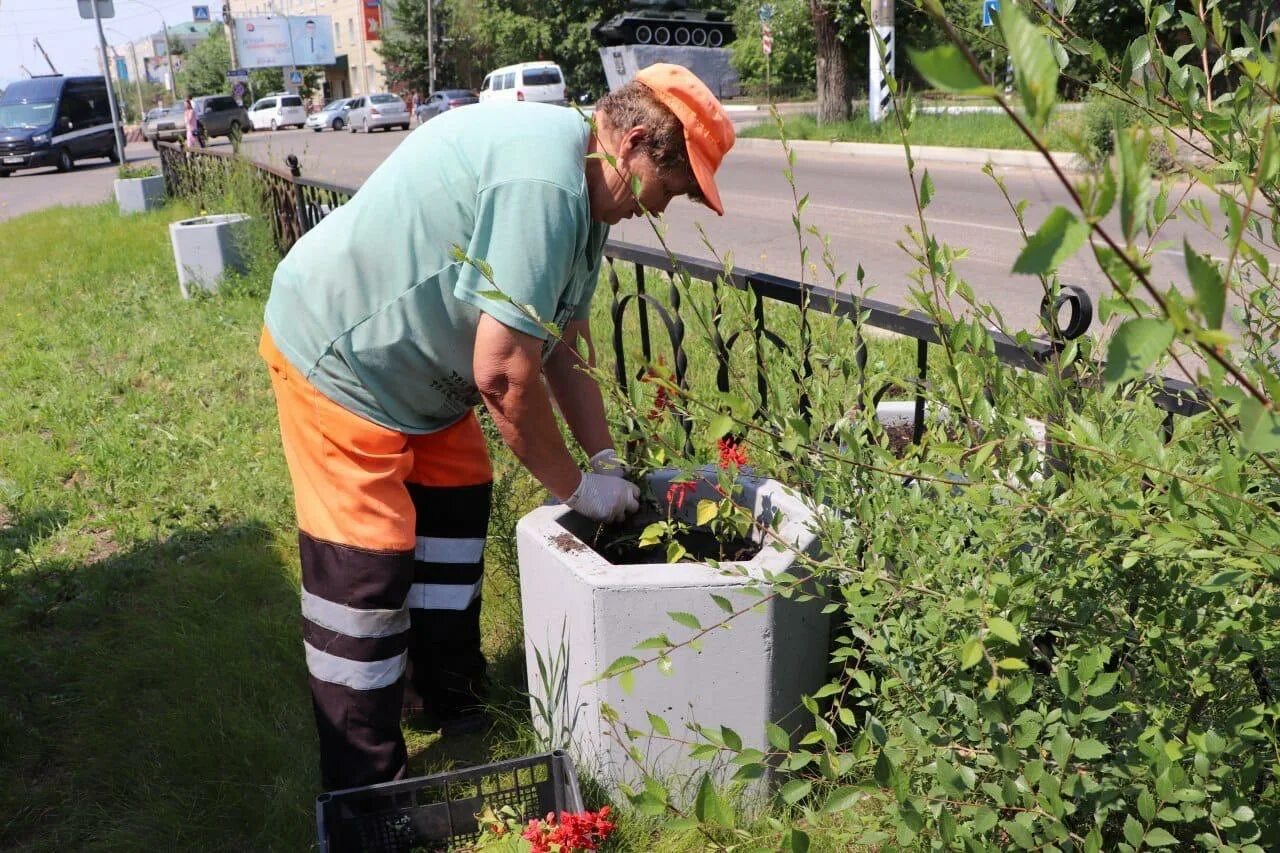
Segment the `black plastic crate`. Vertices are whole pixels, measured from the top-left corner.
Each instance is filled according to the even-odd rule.
[[[411,779],[325,793],[316,800],[319,853],[432,853],[464,848],[477,841],[481,833],[476,816],[487,808],[513,807],[523,821],[545,817],[548,813],[581,812],[584,808],[572,760],[564,751],[559,751]]]

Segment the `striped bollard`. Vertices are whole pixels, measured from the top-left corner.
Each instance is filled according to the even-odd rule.
[[[869,102],[870,118],[873,123],[877,123],[885,117],[893,106],[889,83],[894,74],[895,40],[895,28],[890,26],[876,26],[869,30],[870,45],[869,82]],[[878,40],[884,43],[884,55],[882,60]]]

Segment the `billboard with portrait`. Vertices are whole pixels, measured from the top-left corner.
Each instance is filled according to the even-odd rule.
[[[293,64],[298,66],[329,65],[336,63],[331,16],[293,16],[288,20],[293,51]]]
[[[263,16],[238,18],[235,22],[236,45],[240,68],[256,68],[289,66],[330,65],[336,62],[332,36],[331,16]]]

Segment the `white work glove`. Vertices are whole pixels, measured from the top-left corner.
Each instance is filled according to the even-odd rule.
[[[611,522],[620,520],[626,515],[637,510],[639,506],[639,488],[633,483],[618,476],[585,472],[575,492],[565,501],[570,508],[592,520],[600,522]]]
[[[625,476],[625,467],[613,448],[607,448],[592,456],[589,461],[592,472],[601,475],[620,478]]]

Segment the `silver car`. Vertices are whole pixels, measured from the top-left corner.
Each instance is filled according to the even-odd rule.
[[[365,96],[357,96],[350,99],[347,120],[351,133],[361,129],[367,133],[377,128],[399,127],[405,130],[409,130],[411,118],[410,113],[404,101],[398,96],[388,93],[375,93]]]
[[[340,131],[347,125],[350,99],[343,98],[330,101],[320,110],[311,114],[307,117],[305,126],[318,132],[326,128],[330,128],[335,131]]]

